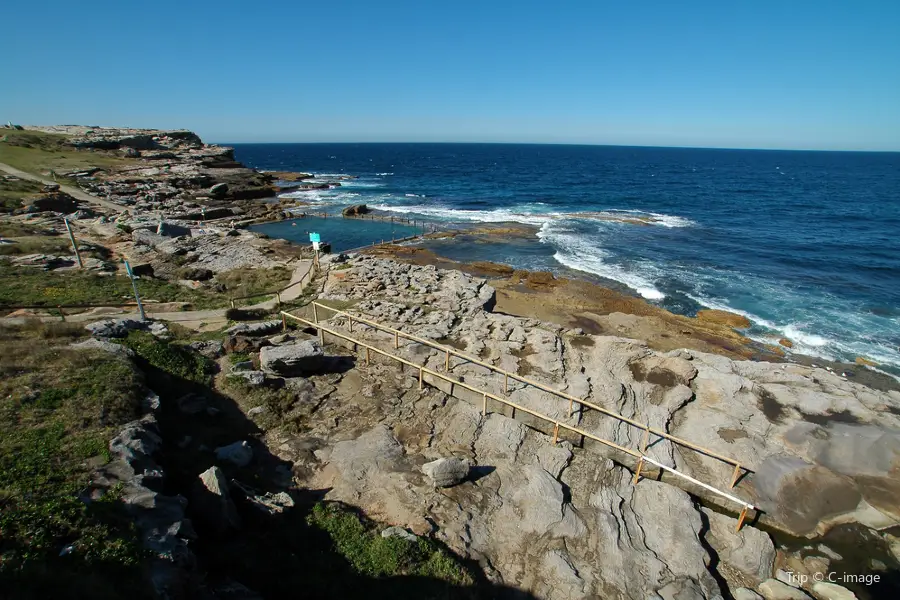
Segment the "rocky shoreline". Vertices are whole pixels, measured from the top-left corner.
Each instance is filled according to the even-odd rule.
[[[126,474],[145,523],[179,528],[177,568],[198,575],[185,552],[193,535],[188,519],[219,514],[200,529],[218,531],[223,547],[248,543],[228,494],[258,498],[269,515],[274,497],[290,500],[303,490],[327,490],[325,499],[344,502],[411,535],[438,540],[458,555],[478,564],[492,584],[520,589],[538,598],[773,599],[879,598],[898,589],[900,506],[900,387],[862,365],[786,363],[776,347],[764,347],[740,335],[738,316],[712,311],[690,318],[673,314],[636,298],[586,282],[484,262],[457,264],[420,247],[383,245],[352,255],[329,255],[293,311],[309,315],[305,302],[313,298],[450,347],[740,461],[748,470],[732,493],[762,509],[738,533],[735,507],[651,468],[635,486],[633,461],[615,450],[565,434],[557,445],[542,424],[496,407],[483,416],[480,405],[450,390],[419,386],[415,373],[380,359],[369,361],[332,340],[323,348],[304,327],[282,333],[280,320],[237,325],[190,342],[189,351],[209,357],[220,369],[211,390],[192,396],[160,393],[163,416],[129,424],[110,446]],[[30,201],[3,221],[50,227],[63,206],[80,238],[130,260],[145,276],[212,293],[219,274],[298,266],[303,256],[296,246],[243,231],[240,223],[281,217],[290,203],[268,201],[291,174],[260,173],[236,163],[231,149],[205,145],[193,133],[91,128],[43,128],[71,136],[71,146],[123,161],[94,170],[58,173],[111,206]],[[571,415],[559,399],[536,388],[513,384],[508,396],[517,403],[631,449],[640,445],[642,433],[583,405]],[[648,448],[648,457],[696,478],[727,486],[732,468],[659,440]],[[352,332],[362,340],[439,371],[444,369],[444,353],[416,344],[401,344],[357,323]],[[154,494],[141,487],[141,467],[163,474],[153,454],[165,453],[166,477],[179,482],[168,519],[156,521]],[[454,377],[500,394],[504,383],[478,364],[459,361],[450,368]],[[850,570],[860,575],[879,576],[883,587],[822,582],[821,575]],[[135,326],[115,319],[90,330],[104,347]],[[266,494],[247,493],[216,469],[269,482]],[[224,410],[242,422],[243,438],[214,424]],[[500,224],[469,235],[521,235],[521,228]],[[56,277],[53,260],[70,257],[45,256],[31,261]],[[220,566],[203,532],[201,559]],[[350,331],[347,318],[336,316],[327,324]],[[98,259],[97,270],[122,268],[111,261]],[[296,183],[313,185],[308,174],[296,174]],[[206,490],[192,496],[191,490],[200,480]]]

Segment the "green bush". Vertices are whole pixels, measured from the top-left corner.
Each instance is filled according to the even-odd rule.
[[[389,577],[399,575],[411,575],[438,579],[455,585],[466,586],[473,585],[474,579],[466,567],[435,542],[421,536],[414,542],[398,537],[383,538],[374,524],[338,504],[328,503],[315,505],[308,518],[308,523],[328,533],[336,551],[344,557],[359,574],[374,577]]]
[[[208,384],[213,368],[212,361],[182,345],[159,339],[149,333],[141,331],[131,331],[124,343],[149,364],[173,376],[201,384]]]

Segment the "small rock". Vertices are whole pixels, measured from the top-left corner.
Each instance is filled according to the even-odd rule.
[[[188,346],[193,350],[208,358],[213,359],[220,357],[224,352],[223,342],[211,340],[212,341],[201,341],[193,342]]]
[[[253,456],[253,451],[247,441],[239,441],[228,445],[217,448],[215,451],[217,459],[230,462],[239,467],[247,466],[252,460]]]
[[[70,344],[70,348],[84,350],[99,350],[126,357],[130,357],[134,356],[134,352],[128,347],[108,341],[91,338],[82,342]]]
[[[262,406],[257,406],[252,408],[248,410],[247,415],[250,416],[255,416],[263,414],[267,412],[267,407],[260,405]]]
[[[168,329],[165,323],[157,321],[150,323],[148,328],[149,332],[156,337],[166,339],[170,337]]]
[[[129,331],[145,329],[148,323],[133,319],[126,318],[124,319],[107,319],[88,324],[84,327],[95,337],[100,338],[122,338],[127,336]]]
[[[268,339],[272,344],[277,345],[283,344],[288,342],[293,341],[294,338],[288,333],[283,333],[272,337]]]
[[[263,347],[260,351],[260,363],[263,370],[283,375],[299,374],[317,371],[321,366],[324,352],[318,341],[308,340],[289,345]]]
[[[732,593],[734,600],[763,600],[763,597],[758,594],[754,591],[747,588],[741,587],[741,588],[734,589]]]
[[[214,466],[199,475],[199,480],[192,491],[191,502],[196,508],[195,514],[204,524],[219,534],[240,528],[241,522],[235,506],[231,498],[226,477],[219,467]]]
[[[240,371],[234,372],[234,375],[242,377],[246,380],[249,385],[256,386],[265,384],[266,380],[266,373],[262,371],[252,370],[248,371]]]
[[[208,402],[206,398],[196,394],[190,393],[180,397],[176,401],[176,405],[182,414],[194,415],[206,410],[208,406]]]
[[[815,582],[812,587],[813,596],[818,600],[856,600],[857,596],[851,591],[839,585],[828,582]]]
[[[468,460],[455,458],[441,458],[434,461],[427,463],[422,466],[422,472],[430,478],[435,487],[451,487],[463,481],[468,475],[470,466]]]
[[[417,536],[402,528],[397,526],[390,526],[381,531],[381,537],[383,538],[398,537],[414,543],[418,540]]]
[[[228,185],[225,183],[218,183],[209,188],[209,193],[212,197],[217,198],[222,198],[228,193],[229,189]]]
[[[249,323],[242,323],[232,326],[224,332],[230,336],[239,335],[254,336],[265,335],[273,333],[282,327],[282,322],[278,320]]]
[[[809,600],[810,596],[798,589],[775,579],[768,579],[759,586],[758,590],[766,600]]]

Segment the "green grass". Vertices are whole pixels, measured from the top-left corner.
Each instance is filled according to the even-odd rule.
[[[287,286],[290,280],[292,271],[282,266],[268,269],[241,268],[217,274],[214,281],[224,286],[227,295],[231,297],[250,296],[266,296]],[[251,304],[253,299],[252,298],[242,301],[243,304]]]
[[[17,267],[0,263],[0,305],[43,305],[48,306],[103,303],[122,304],[133,302],[134,298],[130,280],[124,276],[103,276],[95,273],[76,270],[65,272],[47,272],[37,268]],[[153,300],[161,302],[186,302],[198,309],[221,307],[227,302],[226,296],[203,290],[191,290],[180,285],[150,278],[142,278],[136,283],[143,301]]]
[[[337,552],[345,558],[356,572],[365,576],[382,578],[403,575],[411,575],[437,579],[457,586],[472,586],[475,580],[464,565],[434,541],[421,537],[414,542],[397,537],[382,538],[379,532],[383,526],[378,526],[340,505],[320,503],[314,506],[308,518],[309,524],[327,532]]]
[[[149,333],[141,331],[131,331],[125,341],[125,345],[134,350],[136,354],[150,365],[175,377],[199,384],[208,384],[213,370],[213,364],[211,360],[178,343],[158,339]]]
[[[22,206],[22,200],[38,194],[42,190],[43,184],[37,182],[15,178],[16,179],[9,179],[3,175],[0,175],[0,213],[8,213],[14,211]]]
[[[108,168],[129,166],[139,164],[136,160],[123,157],[114,152],[88,149],[77,149],[67,144],[69,137],[65,135],[32,131],[17,131],[3,129],[0,139],[6,138],[0,142],[0,162],[30,173],[47,176],[52,172],[63,172],[94,167]],[[63,178],[59,178],[60,183],[71,183]]]
[[[108,443],[120,426],[138,415],[143,388],[141,377],[126,360],[98,351],[75,351],[64,346],[84,334],[83,328],[64,324],[54,325],[32,322],[19,327],[0,327],[0,413],[0,536],[0,587],[14,592],[13,598],[80,597],[114,598],[123,593],[141,598],[147,596],[138,564],[144,557],[132,524],[118,500],[117,490],[98,500],[87,505],[76,497],[86,484],[92,467],[109,461]]]
[[[58,256],[74,255],[71,245],[68,240],[58,236],[31,236],[18,239],[12,238],[15,243],[0,245],[0,256],[15,255],[40,254],[50,254]],[[84,252],[81,257],[85,257]]]

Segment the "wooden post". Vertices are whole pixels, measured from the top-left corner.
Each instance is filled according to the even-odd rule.
[[[282,318],[283,332],[286,331],[287,327],[286,322],[286,318],[284,314],[282,312]]]
[[[734,488],[736,483],[738,480],[740,475],[740,471],[741,467],[739,463],[735,465],[735,467],[730,486],[732,488]]]
[[[395,332],[395,349],[399,349],[399,333],[397,332]]]
[[[369,365],[370,363],[370,350],[367,346],[366,348],[366,364]]]
[[[508,373],[504,373],[504,392],[505,394],[509,394],[508,385]]]
[[[314,323],[318,323],[317,305],[314,301],[312,305],[313,309]]]
[[[482,415],[486,417],[487,411],[487,396],[485,392],[483,395],[483,400]]]
[[[78,264],[80,268],[83,268],[83,262],[80,256],[80,253],[74,236],[73,231],[68,221],[68,219],[64,218],[64,222],[69,235]]]
[[[233,310],[235,307],[235,301],[234,299],[230,299],[230,305]]]
[[[324,346],[325,344],[325,332],[323,328],[319,327],[319,336],[321,345]]]
[[[558,441],[558,437],[560,424],[557,422],[554,427],[553,442],[552,440],[553,445],[556,445]]]
[[[419,372],[419,390],[423,390],[423,369],[424,368],[420,367]]]
[[[744,520],[745,520],[748,509],[749,508],[745,506],[741,511],[735,531],[738,532],[741,530]]]
[[[645,428],[644,435],[642,440],[641,449],[642,454],[646,453],[650,433],[649,422],[648,422]]]
[[[636,485],[639,480],[644,460],[643,456],[639,460],[633,480],[633,485]]]
[[[349,332],[352,333],[352,316],[350,316],[348,315],[349,328]]]
[[[65,315],[63,311],[63,309],[61,305],[58,305],[58,309],[61,319],[62,322],[65,322]]]
[[[571,417],[573,413],[573,402],[574,402],[572,398],[570,398],[569,401],[569,407],[568,416]]]
[[[282,303],[280,290],[279,292],[276,292],[277,300],[277,304],[280,309]]]
[[[450,366],[450,354],[448,350],[446,353],[445,365],[445,369],[448,373],[449,372]]]

